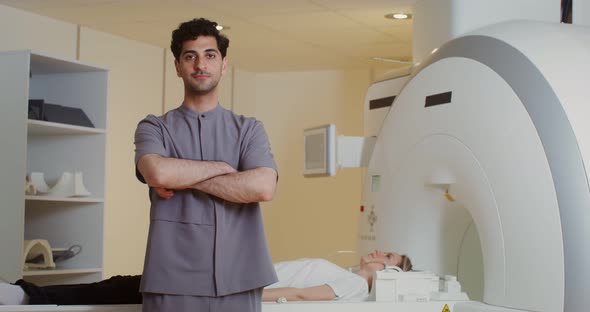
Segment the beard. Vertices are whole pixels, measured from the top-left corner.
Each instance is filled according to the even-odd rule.
[[[187,84],[187,88],[190,92],[191,94],[198,95],[204,95],[208,94],[214,90],[217,86],[218,85],[218,81],[211,81],[211,82],[199,84]]]
[[[214,90],[217,86],[220,80],[221,79],[215,79],[215,77],[210,75],[211,74],[205,73],[209,75],[209,79],[205,81],[191,80],[185,82],[185,89],[190,92],[190,94],[202,96],[208,94]],[[194,74],[203,74],[199,72]]]

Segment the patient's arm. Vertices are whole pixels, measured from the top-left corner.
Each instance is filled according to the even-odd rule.
[[[327,285],[322,285],[318,286],[302,288],[297,288],[289,287],[279,288],[263,289],[262,301],[276,301],[280,298],[283,297],[290,301],[310,301],[331,300],[337,297],[332,288]]]

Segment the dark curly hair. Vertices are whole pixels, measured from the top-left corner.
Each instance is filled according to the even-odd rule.
[[[196,19],[196,18],[180,24],[178,28],[172,32],[171,50],[176,60],[179,60],[180,55],[183,43],[188,40],[194,40],[201,36],[211,36],[216,38],[218,48],[223,58],[225,58],[229,44],[229,39],[218,31],[216,27],[218,24],[203,18]]]

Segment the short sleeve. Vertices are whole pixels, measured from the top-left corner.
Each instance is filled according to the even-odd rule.
[[[163,133],[161,123],[158,118],[152,115],[148,115],[146,118],[140,121],[136,129],[134,138],[135,150],[135,160],[136,176],[141,182],[145,183],[145,180],[137,168],[137,163],[141,157],[147,154],[158,154],[166,157],[166,151],[164,143]]]
[[[366,300],[368,293],[368,285],[366,281],[358,276],[351,276],[353,275],[341,278],[325,283],[333,290],[336,295],[338,300],[361,301]]]
[[[240,160],[240,168],[243,170],[249,170],[261,167],[268,167],[273,169],[278,172],[276,164],[272,153],[267,135],[261,122],[256,120],[252,128],[250,135],[247,136],[247,140]]]

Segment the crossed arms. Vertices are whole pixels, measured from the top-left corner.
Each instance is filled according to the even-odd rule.
[[[276,186],[277,174],[274,169],[266,167],[260,167],[253,169],[239,172],[225,162],[213,161],[201,161],[170,158],[155,154],[146,154],[139,159],[137,167],[148,185],[155,188],[159,195],[164,198],[173,197],[174,190],[187,189],[195,189],[218,197],[231,202],[244,203],[268,201],[272,200]]]

